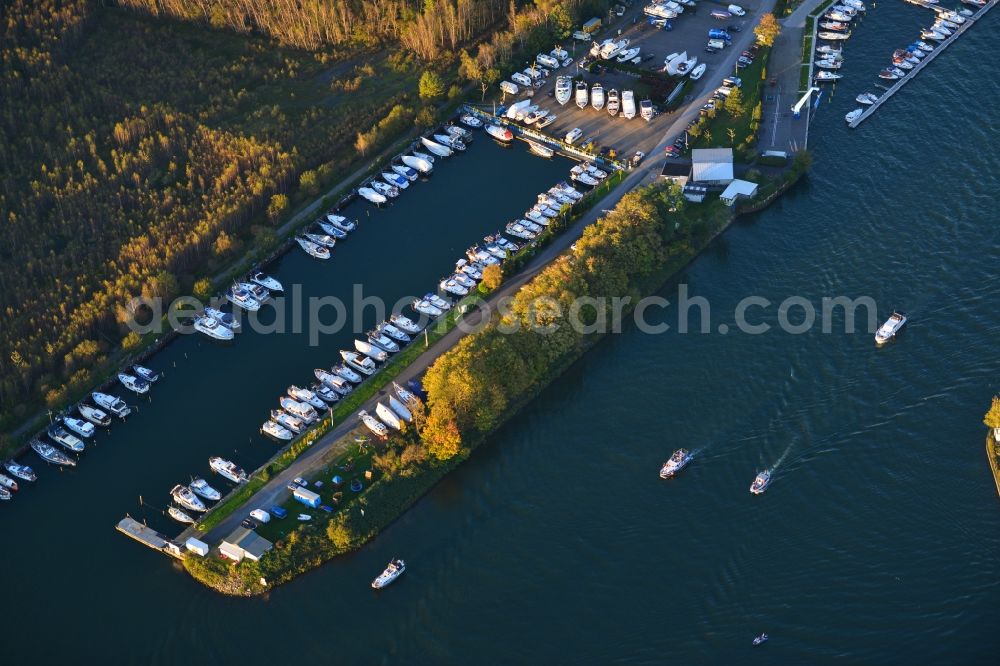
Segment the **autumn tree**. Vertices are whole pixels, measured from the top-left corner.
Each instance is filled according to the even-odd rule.
[[[498,264],[492,264],[485,267],[480,285],[485,293],[491,292],[498,288],[501,284],[503,279],[501,266]]]
[[[338,551],[346,551],[356,541],[356,536],[347,523],[347,519],[344,513],[340,513],[330,520],[326,530],[327,537]]]
[[[200,300],[204,302],[211,298],[213,291],[212,284],[210,280],[206,278],[202,278],[195,282],[192,289],[193,295]]]
[[[445,93],[445,86],[444,82],[439,74],[432,70],[425,70],[419,80],[418,86],[419,96],[428,101],[434,101],[442,97]]]
[[[777,37],[780,33],[781,27],[773,13],[766,13],[761,16],[759,23],[755,26],[754,31],[757,43],[763,46],[769,47],[773,45]]]
[[[726,98],[724,103],[724,107],[726,111],[731,117],[735,118],[742,114],[744,110],[743,97],[740,88],[736,88],[734,87]]]
[[[992,400],[992,405],[984,417],[984,424],[988,427],[993,429],[1000,428],[1000,396],[994,396]]]
[[[272,196],[267,207],[267,212],[268,218],[272,224],[277,224],[289,206],[289,201],[287,195],[278,193]]]
[[[319,191],[319,181],[317,172],[314,170],[309,170],[301,172],[299,179],[300,188],[307,193],[313,195],[317,194]]]
[[[454,411],[446,406],[441,406],[430,411],[420,434],[427,452],[438,460],[446,460],[452,458],[460,452],[462,438],[456,420]]]

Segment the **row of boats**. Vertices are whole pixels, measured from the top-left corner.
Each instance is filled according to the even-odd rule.
[[[256,312],[277,293],[285,291],[283,285],[276,279],[257,270],[244,280],[235,282],[225,295],[234,308],[250,312]],[[213,339],[224,341],[232,340],[241,327],[241,320],[237,310],[230,314],[214,307],[209,306],[194,318],[193,329]],[[341,217],[343,227],[353,229],[355,224]],[[297,240],[306,242],[319,248],[318,243],[300,236]],[[306,236],[317,236],[307,232]]]
[[[667,461],[662,466],[660,472],[660,477],[664,479],[672,478],[691,462],[693,455],[686,449],[682,448],[675,451]],[[750,493],[758,495],[764,493],[769,486],[771,481],[771,470],[764,470],[757,474],[750,486]]]
[[[841,45],[825,44],[817,45],[816,52],[817,56],[814,60],[814,67],[819,70],[814,76],[814,81],[819,83],[836,81],[844,76],[838,72],[844,64],[842,43],[851,37],[851,23],[868,10],[862,0],[839,0],[839,4],[835,4],[828,9],[819,20],[817,38]]]
[[[41,433],[31,440],[29,446],[44,462],[65,467],[75,467],[78,461],[78,455],[85,452],[87,443],[96,433],[98,427],[110,427],[113,417],[124,419],[131,414],[131,409],[120,397],[95,390],[90,396],[90,401],[81,401],[75,407],[60,415]],[[31,467],[9,459],[2,465],[10,477],[0,472],[0,501],[9,501],[20,487],[15,479],[30,482],[37,481],[37,475]],[[136,364],[118,374],[118,381],[126,388],[139,395],[147,393],[151,385],[160,379],[160,373],[141,365]]]
[[[196,520],[192,515],[206,512],[208,508],[207,502],[218,502],[222,497],[222,493],[213,487],[204,479],[200,477],[193,477],[189,484],[177,484],[170,490],[170,496],[175,504],[168,506],[167,512],[169,516],[178,522],[185,524],[193,524]],[[209,466],[211,470],[234,484],[239,484],[247,481],[248,477],[245,471],[233,462],[216,456],[209,458]]]
[[[574,87],[572,78],[568,76],[562,76],[557,79],[555,91],[556,100],[561,104],[566,104],[575,90],[575,104],[583,110],[589,106],[599,111],[605,109],[611,117],[621,116],[626,119],[635,118],[637,110],[634,91],[628,90],[619,91],[613,88],[605,92],[602,83],[595,83],[591,86],[585,81],[581,80],[576,82]],[[641,101],[639,107],[641,117],[649,121],[655,114],[652,103],[649,99]]]
[[[920,31],[921,38],[904,48],[897,49],[892,53],[890,65],[879,72],[877,77],[886,81],[897,81],[903,79],[926,57],[934,51],[938,44],[950,39],[957,29],[974,15],[973,11],[963,8],[952,11],[941,8],[934,8],[937,18],[931,27]],[[879,96],[870,92],[863,92],[856,97],[856,101],[863,105],[871,105],[878,101]],[[865,113],[864,107],[857,107],[845,115],[845,122],[852,124]]]

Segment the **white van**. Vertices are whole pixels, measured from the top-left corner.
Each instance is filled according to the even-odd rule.
[[[523,86],[528,86],[529,88],[532,84],[532,80],[527,76],[521,72],[515,72],[511,77],[512,81]]]
[[[529,81],[537,81],[542,79],[543,77],[542,71],[538,68],[527,68],[523,70],[524,75],[529,77]]]
[[[583,134],[582,130],[578,128],[575,128],[566,134],[565,139],[566,143],[571,145],[581,138]]]
[[[518,86],[511,82],[507,81],[502,81],[499,86],[501,91],[507,94],[515,95],[518,94],[519,90]]]
[[[727,45],[724,40],[714,39],[708,40],[707,46],[712,49],[723,50]]]
[[[744,9],[738,5],[731,4],[726,8],[730,13],[736,16],[744,16],[746,13]]]

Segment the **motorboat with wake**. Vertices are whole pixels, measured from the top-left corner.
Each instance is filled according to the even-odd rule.
[[[22,465],[12,460],[4,462],[3,466],[6,471],[18,479],[29,482],[33,482],[37,481],[37,475],[31,467],[26,465]]]
[[[766,633],[763,633],[753,639],[752,644],[753,646],[757,646],[767,641],[769,637]]]
[[[30,446],[44,461],[61,466],[76,466],[76,461],[67,455],[48,444],[35,439],[31,441]]]
[[[669,459],[665,462],[660,471],[660,477],[664,479],[670,478],[683,469],[691,460],[692,456],[687,449],[682,448],[675,451]]]
[[[890,318],[880,326],[875,335],[875,341],[877,345],[882,345],[895,337],[898,333],[906,324],[908,320],[906,314],[898,311],[894,311]]]
[[[341,350],[340,354],[344,361],[350,368],[359,372],[370,377],[376,370],[376,364],[370,357],[361,355],[357,352],[351,351]]]
[[[219,501],[221,498],[221,493],[210,485],[202,477],[194,477],[189,485],[189,486],[192,491],[200,497],[213,502]]]
[[[195,494],[191,489],[183,485],[179,484],[174,486],[170,493],[171,497],[184,508],[197,512],[203,512],[207,511],[207,507]]]
[[[296,236],[296,241],[305,252],[314,258],[323,259],[329,259],[331,255],[330,250],[302,236]]]
[[[248,477],[245,471],[233,462],[220,457],[211,457],[209,460],[209,465],[212,470],[232,482],[237,484],[247,481]]]
[[[77,409],[81,416],[93,424],[106,427],[111,425],[111,416],[107,413],[99,408],[81,402],[77,405]]]
[[[112,414],[123,419],[131,413],[130,409],[124,401],[115,396],[96,391],[91,393],[91,398],[97,406],[108,411]]]
[[[400,559],[393,559],[388,565],[386,569],[372,582],[372,589],[381,589],[389,585],[405,572],[405,562]]]
[[[750,488],[750,492],[753,494],[762,494],[768,487],[771,481],[771,475],[770,471],[766,470],[757,474]]]
[[[386,438],[389,434],[386,426],[381,422],[369,414],[365,410],[361,410],[358,415],[364,425],[379,438]]]

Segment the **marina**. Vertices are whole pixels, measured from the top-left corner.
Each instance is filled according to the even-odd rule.
[[[848,126],[853,129],[857,127],[876,112],[881,106],[905,85],[914,78],[931,62],[942,53],[997,4],[999,0],[988,0],[984,6],[980,7],[951,33],[946,39],[937,44],[935,48],[910,69],[897,78],[873,103],[864,108],[862,112],[848,120]],[[924,0],[907,0],[907,2],[932,10],[936,14],[943,9],[937,5]]]

